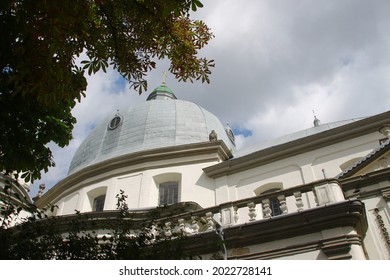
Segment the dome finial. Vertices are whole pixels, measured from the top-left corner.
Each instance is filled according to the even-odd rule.
[[[319,126],[320,125],[320,121],[316,116],[314,110],[312,110],[314,116],[314,120],[313,123],[315,127]]]
[[[166,71],[163,71],[163,78],[162,85],[166,86],[166,81],[167,75]]]
[[[164,70],[164,79],[161,85],[153,90],[149,95],[147,99],[147,100],[164,99],[177,99],[172,90],[166,86],[166,73]]]

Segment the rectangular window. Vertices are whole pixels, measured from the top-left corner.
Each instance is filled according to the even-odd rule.
[[[94,200],[93,207],[93,211],[103,211],[104,209],[105,198],[106,196],[104,195],[103,195],[96,197]]]
[[[277,216],[282,214],[282,210],[280,208],[279,200],[277,199],[271,199],[270,202],[270,207],[272,211],[272,216]]]
[[[166,182],[168,183],[163,183],[159,185],[159,205],[166,205],[171,204],[178,203],[178,183],[176,182]]]
[[[270,201],[270,207],[272,212],[272,216],[277,216],[282,214],[283,213],[280,207],[280,203],[278,199],[279,198],[271,198]],[[270,193],[274,193],[281,190],[281,188],[273,188],[271,189],[270,189],[261,193],[261,195],[270,194]]]

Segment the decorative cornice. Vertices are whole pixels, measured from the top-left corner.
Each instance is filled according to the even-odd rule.
[[[313,233],[328,229],[340,227],[350,226],[356,229],[359,241],[365,233],[368,227],[363,203],[357,200],[350,200],[329,205],[317,207],[299,212],[273,217],[272,218],[224,228],[224,238],[226,247],[230,250],[236,248],[262,244],[273,241],[280,240]],[[217,247],[213,243],[218,244],[218,236],[213,232],[207,232],[188,237],[192,241],[188,245],[187,249],[202,254],[212,253]],[[332,251],[330,243],[318,243],[322,246],[308,248],[308,250],[315,250],[325,248],[330,253]],[[347,243],[356,242],[356,238],[346,240]],[[346,243],[344,241],[340,245],[340,250]],[[304,241],[301,246],[306,246]]]
[[[362,246],[362,241],[361,236],[354,234],[349,234],[347,235],[343,235],[333,238],[310,241],[303,240],[302,243],[296,243],[292,245],[288,246],[284,246],[280,248],[275,249],[261,250],[261,251],[244,254],[232,254],[228,259],[235,259],[256,260],[254,259],[270,260],[288,256],[303,254],[305,253],[322,250],[329,259],[349,259],[352,257],[349,253],[351,245],[357,245]],[[236,250],[232,250],[233,253]]]
[[[376,149],[349,167],[344,171],[338,175],[335,177],[339,179],[350,177],[352,176],[367,166],[371,164],[380,157],[387,153],[390,148],[390,139],[388,139],[385,141]],[[386,166],[385,166],[381,168],[386,168]]]
[[[76,172],[69,175],[64,179],[59,182],[34,203],[39,207],[43,207],[50,203],[60,195],[65,195],[74,190],[83,186],[83,182],[87,184],[130,173],[139,172],[152,169],[204,162],[221,161],[229,159],[232,155],[231,152],[222,140],[189,144],[171,147],[160,148],[128,154],[120,156],[88,166]]]
[[[390,181],[390,168],[383,168],[385,169],[380,169],[369,173],[357,176],[345,178],[346,179],[339,179],[343,189],[344,193],[351,190],[355,190],[356,195],[360,197],[366,197],[374,195],[382,195],[382,192],[388,190],[388,188],[378,189],[380,188],[370,191],[365,191],[364,193],[360,193],[361,188],[385,181]]]
[[[380,210],[377,208],[375,208],[374,211],[374,213],[376,217],[376,222],[377,222],[380,229],[382,233],[383,238],[385,241],[387,248],[390,249],[390,238],[389,233],[386,227],[382,217],[380,214]]]
[[[215,178],[235,173],[252,168],[257,166],[266,164],[287,158],[302,153],[302,151],[306,152],[364,135],[368,133],[378,132],[378,129],[384,124],[390,122],[390,111],[384,113],[363,119],[340,127],[333,128],[323,132],[271,147],[238,158],[234,158],[224,162],[205,168],[204,169],[205,173],[210,177]]]
[[[327,240],[323,240],[321,248],[324,254],[331,260],[347,260],[352,258],[350,251],[352,243],[350,239],[351,238],[349,238],[345,236],[341,236],[343,237],[339,237]],[[360,236],[355,236],[355,239],[357,239],[357,243],[361,246],[361,240]]]
[[[329,258],[347,258],[352,244],[361,245],[361,240],[367,229],[367,224],[364,205],[360,200],[349,200],[309,209],[293,213],[224,228],[224,236],[225,244],[228,250],[262,244],[269,242],[307,235],[338,227],[353,227],[357,233],[352,235],[337,235],[331,238],[314,240],[309,244],[304,238],[300,244],[296,243],[290,247],[282,249],[276,249],[266,252],[252,252],[252,255],[243,255],[238,258],[249,258],[254,257],[262,259],[268,259],[322,249]],[[70,215],[53,217],[60,232],[67,232],[70,220],[77,218],[85,221],[85,230],[92,230],[114,227],[118,221],[118,211],[88,212],[80,215]],[[220,250],[220,240],[214,229],[209,231],[187,236],[185,248],[190,254],[199,255],[214,253]],[[175,213],[185,212],[190,214],[207,211],[195,203],[188,202],[161,208],[160,217],[156,222],[160,224],[164,224],[165,219],[171,220]],[[132,222],[134,226],[148,219],[150,212],[156,208],[131,213],[129,222]],[[236,259],[239,256],[231,256]]]
[[[382,190],[382,196],[386,201],[390,201],[390,189],[386,189],[388,190]]]

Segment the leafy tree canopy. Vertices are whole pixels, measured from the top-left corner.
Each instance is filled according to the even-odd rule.
[[[0,4],[0,120],[0,170],[24,172],[23,176],[27,181],[39,178],[41,170],[47,171],[54,163],[51,150],[45,145],[51,141],[62,147],[66,146],[72,138],[72,130],[76,121],[70,111],[84,96],[87,84],[84,76],[85,72],[90,75],[100,70],[105,71],[110,65],[129,81],[130,85],[140,93],[148,88],[145,76],[156,64],[159,59],[168,58],[171,63],[169,70],[180,81],[200,80],[204,82],[209,82],[210,67],[214,66],[213,61],[198,57],[198,52],[213,36],[208,28],[203,22],[190,19],[189,12],[203,6],[199,0],[82,0],[60,1],[34,0],[2,0]],[[77,66],[76,58],[83,53],[89,58]]]

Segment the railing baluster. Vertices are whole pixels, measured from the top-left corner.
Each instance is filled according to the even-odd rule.
[[[165,225],[164,230],[164,234],[167,238],[168,237],[172,236],[171,226],[171,222],[166,222]]]
[[[237,206],[233,206],[234,213],[233,215],[234,223],[237,223],[239,219],[238,208]]]
[[[249,221],[255,221],[257,216],[256,210],[255,207],[256,206],[254,202],[251,202],[247,204],[247,205],[249,209],[247,210],[249,210],[248,214],[250,218]]]
[[[210,231],[215,229],[215,225],[213,219],[213,214],[212,212],[208,212],[204,215],[206,215],[206,219],[207,231]]]
[[[262,199],[263,213],[263,217],[266,218],[270,218],[272,215],[272,211],[270,207],[270,200],[268,199],[264,199],[263,201]]]
[[[299,191],[295,192],[293,194],[295,198],[296,202],[295,203],[298,209],[299,210],[303,210],[303,206],[304,206],[302,198],[302,193]]]
[[[315,188],[314,186],[312,189],[312,192],[314,196],[314,201],[315,199],[316,206],[319,206],[319,203]]]
[[[185,233],[185,221],[182,217],[181,219],[178,219],[178,231],[182,233]]]
[[[279,195],[277,198],[279,202],[280,206],[280,208],[283,214],[287,214],[288,212],[288,208],[286,203],[286,199],[285,195]]]
[[[196,216],[191,216],[191,228],[193,232],[194,233],[198,233],[199,231],[199,229],[198,220]]]

